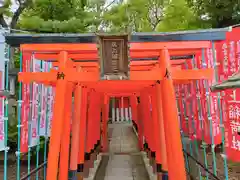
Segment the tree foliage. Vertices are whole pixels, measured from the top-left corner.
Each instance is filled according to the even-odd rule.
[[[93,18],[89,19],[90,13],[84,9],[89,8],[93,5],[93,0],[87,4],[86,1],[82,0],[38,0],[22,14],[22,18],[19,24],[20,28],[32,31],[39,32],[54,32],[59,33],[63,32],[68,33],[84,32],[87,31],[88,25],[93,23]]]
[[[194,11],[198,16],[203,18],[206,22],[211,24],[213,28],[219,28],[228,26],[236,24],[238,24],[240,20],[240,1],[238,0],[191,0],[187,0],[188,3],[190,7],[192,7]]]
[[[12,4],[12,0],[5,0],[0,7],[0,23],[3,27],[18,28],[31,31],[38,32],[67,32],[65,33],[73,32],[84,32],[89,30],[89,27],[93,28],[93,26],[99,26],[101,21],[100,14],[102,14],[102,8],[105,3],[105,0],[41,0],[15,0],[15,4],[19,7],[13,12],[10,11]],[[10,24],[8,22],[10,18]]]
[[[186,3],[185,0],[172,0],[168,6],[166,8],[164,12],[164,17],[162,21],[159,24],[157,28],[158,31],[174,31],[187,30],[203,28],[208,27],[209,25],[201,20]]]
[[[24,10],[30,6],[33,2],[32,0],[14,0],[15,4],[18,6],[14,13],[11,12],[12,1],[10,0],[4,0],[1,7],[0,8],[0,24],[4,27],[16,28],[17,24],[21,14],[22,14]],[[7,23],[7,21],[10,17],[10,23]]]
[[[147,31],[155,31],[158,24],[159,24],[163,17],[163,11],[164,7],[170,2],[167,0],[140,0],[136,1],[134,0],[130,0],[126,2],[128,3],[119,4],[112,7],[112,9],[105,13],[104,18],[106,23],[106,27],[111,31],[132,31],[136,32]]]

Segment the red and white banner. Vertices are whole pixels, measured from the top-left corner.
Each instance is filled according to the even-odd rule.
[[[40,89],[41,85],[37,83],[33,82],[32,85],[32,107],[31,111],[32,111],[30,124],[31,130],[30,128],[29,146],[30,147],[36,146],[38,143],[39,136],[38,129],[38,122],[40,114],[39,112],[40,108],[40,102],[41,94]],[[33,59],[32,62],[32,72],[40,72],[41,70],[41,61],[36,59]]]
[[[240,136],[236,133],[238,132],[238,128],[240,128],[240,102],[231,102],[233,103],[228,102],[228,120],[226,124],[225,125],[226,129],[225,127],[226,148],[226,152],[228,159],[239,162],[240,160]]]
[[[20,148],[20,152],[24,153],[28,152],[28,143],[29,131],[28,133],[29,128],[28,126],[30,111],[30,84],[24,84],[23,82],[22,87],[22,97],[21,116],[21,129]],[[31,68],[31,54],[25,54],[24,52],[23,56],[22,71],[25,72],[30,72]]]
[[[48,118],[47,131],[47,135],[50,136],[51,134],[51,129],[53,114],[54,103],[55,95],[55,87],[49,87],[49,99],[48,114]]]
[[[52,93],[52,88],[49,86],[42,85],[41,94],[41,110],[40,125],[39,129],[40,129],[39,135],[42,136],[49,136],[48,131],[48,127],[47,129],[48,124],[47,124],[50,120],[48,114],[50,113],[49,111],[49,107],[47,106],[51,106],[50,96]],[[43,71],[48,73],[51,67],[51,63],[49,62],[42,62],[43,64]]]
[[[227,90],[221,93],[223,96],[222,102],[223,120],[225,128],[226,151],[228,159],[233,161],[240,162],[240,147],[239,143],[240,143],[239,135],[236,134],[237,129],[239,126],[240,120],[239,122],[240,94],[240,89],[230,89],[232,90]],[[226,79],[234,74],[240,70],[239,65],[240,67],[240,43],[239,36],[236,36],[236,34],[240,33],[240,28],[234,28],[232,32],[227,33],[227,40],[220,42],[216,43],[216,47],[218,55],[219,63],[219,72],[218,72],[221,81]]]

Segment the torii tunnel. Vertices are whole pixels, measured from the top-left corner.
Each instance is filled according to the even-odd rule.
[[[129,45],[129,78],[121,80],[110,80],[101,78],[101,64],[97,45],[94,40],[95,36],[90,35],[75,37],[65,36],[58,40],[51,39],[51,36],[28,35],[20,37],[20,35],[6,37],[8,42],[14,44],[16,40],[19,44],[22,55],[22,72],[19,73],[18,80],[24,84],[33,82],[50,86],[55,87],[55,95],[52,122],[47,168],[47,180],[67,180],[69,171],[83,171],[84,167],[86,153],[91,153],[97,143],[100,142],[102,153],[108,153],[109,149],[108,136],[108,119],[110,98],[115,97],[128,97],[132,112],[132,122],[137,125],[138,133],[138,144],[140,150],[144,150],[144,141],[147,141],[151,150],[155,155],[155,163],[159,174],[158,178],[161,179],[165,171],[168,175],[170,180],[187,180],[180,130],[174,85],[179,84],[187,84],[194,80],[199,80],[203,79],[210,80],[214,79],[214,69],[210,68],[202,69],[182,69],[180,65],[190,60],[196,53],[201,53],[203,49],[207,49],[212,48],[211,40],[223,40],[228,29],[217,29],[219,30],[199,31],[180,34],[175,33],[163,35],[149,34],[133,34]],[[52,62],[53,66],[48,72],[31,72],[24,68],[25,66],[32,57],[48,62]],[[72,97],[74,93],[74,110],[72,115]],[[151,103],[151,115],[144,113],[150,109],[149,103]],[[140,96],[140,103],[138,100]]]

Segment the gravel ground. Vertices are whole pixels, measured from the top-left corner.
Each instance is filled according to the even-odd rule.
[[[7,168],[8,173],[7,180],[16,180],[17,176],[17,165],[15,160],[12,160],[16,157],[15,156],[14,154],[9,154],[8,169]],[[3,180],[4,178],[4,163],[3,159],[4,159],[2,154],[0,154],[0,179]],[[28,165],[27,167],[26,163],[21,163],[20,169],[21,173],[21,177],[22,177],[27,174],[28,170]],[[39,180],[43,180],[43,169],[39,171]],[[33,174],[29,180],[35,180],[36,178],[35,174]],[[31,170],[36,168],[36,165],[31,165]]]
[[[228,172],[229,180],[240,180],[240,163],[235,163],[228,161]],[[193,178],[194,179],[198,180],[199,178],[199,168],[200,170],[203,178],[205,177],[206,179],[207,172],[201,167],[195,164],[197,163],[190,158],[189,157],[189,161],[190,173]],[[220,180],[225,180],[224,169],[224,162],[220,152],[217,152],[215,153],[216,157],[217,176]],[[213,173],[213,156],[211,152],[211,151],[208,150],[207,153],[207,158],[208,170]],[[204,166],[204,153],[203,149],[199,148],[198,150],[199,154],[199,160]],[[216,180],[216,178],[215,178],[210,175],[209,176],[209,180]],[[194,156],[196,159],[196,154]]]

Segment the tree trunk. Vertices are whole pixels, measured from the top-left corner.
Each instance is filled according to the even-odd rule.
[[[0,23],[2,26],[3,27],[7,28],[8,26],[3,16],[3,14],[1,14],[0,17]]]

